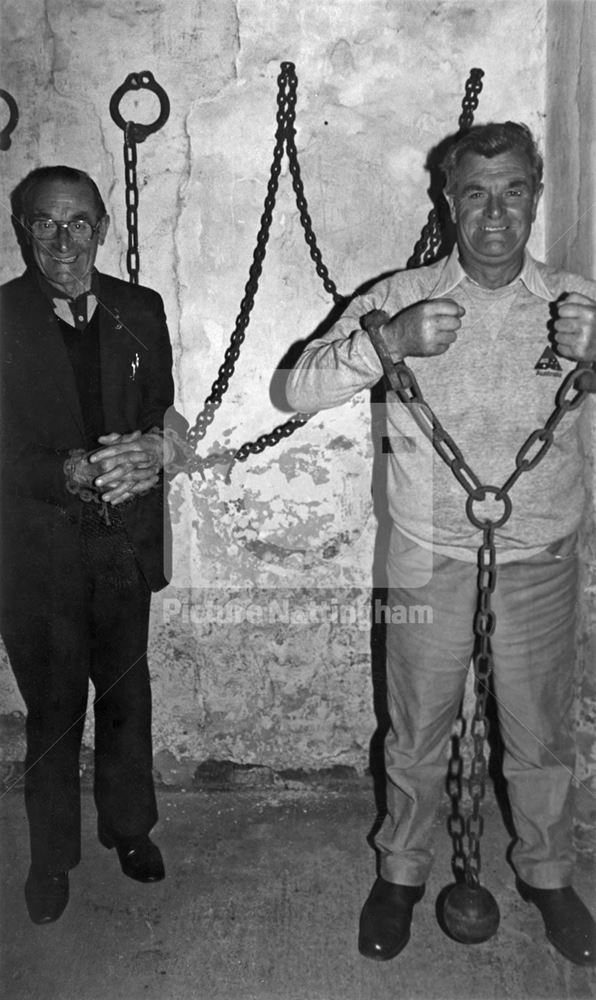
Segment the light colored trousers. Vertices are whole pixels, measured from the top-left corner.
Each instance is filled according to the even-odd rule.
[[[574,667],[574,623],[577,588],[577,560],[573,536],[524,562],[497,565],[497,585],[491,600],[497,624],[491,640],[494,688],[504,752],[503,766],[517,838],[510,858],[519,876],[533,886],[552,889],[570,884],[574,858],[571,835],[574,750],[570,721]],[[477,598],[477,569],[474,564],[432,555],[394,532],[389,560],[389,608],[431,608],[432,622],[416,611],[409,623],[403,611],[393,619],[406,618],[406,622],[387,625],[387,688],[391,725],[385,744],[388,813],[375,841],[380,854],[380,873],[387,881],[416,886],[426,881],[432,862],[431,826],[446,789],[447,747],[463,694],[474,643],[473,621]],[[433,559],[428,581],[419,587],[422,562]]]

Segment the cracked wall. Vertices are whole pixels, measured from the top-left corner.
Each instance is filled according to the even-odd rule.
[[[158,289],[164,297],[174,347],[178,406],[192,423],[216,377],[243,297],[267,187],[275,130],[277,78],[282,60],[294,61],[299,80],[296,139],[308,204],[325,263],[342,294],[389,269],[404,266],[430,210],[425,159],[431,147],[457,126],[465,80],[474,65],[486,71],[477,120],[511,118],[525,121],[544,138],[546,0],[475,2],[348,0],[215,3],[33,0],[26,5],[6,0],[3,15],[3,86],[16,96],[22,118],[3,162],[2,280],[17,274],[21,265],[7,213],[9,191],[29,169],[46,162],[69,162],[93,173],[107,199],[113,227],[98,262],[102,268],[126,278],[126,236],[121,132],[109,118],[108,100],[129,73],[150,70],[170,96],[171,114],[163,129],[138,146],[140,281]],[[361,396],[339,409],[314,418],[292,437],[234,467],[228,481],[224,465],[215,465],[191,483],[179,476],[172,489],[176,571],[171,587],[154,599],[151,638],[156,766],[168,781],[177,768],[213,757],[277,767],[317,768],[339,763],[363,770],[375,724],[371,683],[370,590],[382,562],[384,510],[370,490],[381,496],[383,470],[375,462],[375,422],[369,399]],[[203,456],[253,439],[287,419],[279,372],[288,351],[325,321],[333,305],[308,256],[285,158],[256,302],[234,377],[199,449]],[[154,121],[158,102],[145,90],[122,99],[123,118]],[[0,694],[8,714],[22,707],[6,663],[0,673]],[[544,224],[540,214],[531,243],[538,257],[544,254]]]

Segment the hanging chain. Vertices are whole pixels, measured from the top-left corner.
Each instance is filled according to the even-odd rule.
[[[297,94],[297,80],[294,63],[282,62],[278,81],[277,110],[277,127],[270,176],[255,248],[244,295],[231,337],[216,379],[192,428],[187,433],[187,443],[194,452],[199,441],[205,436],[233,376],[253,307],[268,243],[284,151],[287,155],[300,219],[311,257],[326,290],[337,303],[344,301],[323,262],[314,232],[303,187],[295,142],[295,121]],[[288,437],[305,424],[314,414],[298,413],[283,424],[236,449],[228,449],[204,458],[194,454],[190,459],[187,472],[202,471],[207,467],[224,463],[229,464],[228,479],[234,462],[246,460],[249,455],[261,453],[265,448],[275,446],[283,438]]]
[[[203,458],[196,453],[197,443],[203,439],[228,388],[244,341],[260,279],[272,222],[284,150],[287,155],[294,193],[304,236],[318,276],[336,304],[341,304],[348,299],[340,294],[323,261],[314,232],[303,185],[295,140],[297,81],[294,63],[282,61],[278,78],[276,133],[270,176],[252,262],[236,322],[217,377],[192,427],[188,430],[185,441],[176,440],[177,447],[185,456],[188,475],[222,463],[228,465],[228,480],[234,464],[277,444],[308,422],[314,413],[298,413],[281,425],[236,449],[226,449]],[[128,235],[127,268],[131,284],[138,284],[139,267],[138,230],[138,212],[139,196],[136,171],[137,165],[136,143],[141,142],[166,121],[169,113],[169,101],[164,91],[155,81],[151,73],[147,71],[140,74],[130,74],[112,96],[110,110],[114,121],[123,129],[126,196],[126,220]],[[124,121],[119,110],[119,103],[125,93],[142,87],[152,90],[160,99],[160,114],[156,122],[148,125]],[[482,70],[473,69],[467,82],[460,127],[465,113],[470,123],[481,87]],[[430,239],[431,251],[424,256],[425,263],[430,253],[433,257],[440,243],[438,218],[427,235],[425,228],[417,247]]]
[[[483,540],[478,552],[478,604],[474,624],[476,643],[473,659],[475,705],[470,730],[473,743],[473,750],[468,781],[468,788],[472,803],[471,810],[466,821],[466,833],[468,841],[468,849],[464,867],[467,884],[475,888],[478,884],[481,864],[480,843],[484,827],[484,820],[480,810],[486,791],[487,763],[484,751],[489,735],[489,721],[486,714],[486,708],[489,692],[489,683],[493,668],[490,640],[496,626],[496,617],[491,608],[491,596],[496,586],[496,551],[494,539],[494,523],[487,522],[483,528]]]
[[[482,89],[482,78],[485,72],[479,68],[473,68],[465,85],[465,93],[462,102],[462,111],[460,115],[458,123],[460,132],[465,131],[473,125],[474,113],[477,109],[479,95]]]
[[[283,61],[278,79],[277,112],[277,128],[270,177],[255,249],[244,296],[232,335],[216,380],[194,424],[187,433],[187,443],[192,451],[187,470],[190,474],[218,464],[228,464],[228,480],[235,461],[245,461],[250,455],[261,453],[265,448],[275,446],[280,440],[306,424],[314,414],[299,413],[269,433],[261,435],[253,442],[247,442],[237,449],[227,449],[203,458],[195,454],[197,444],[205,435],[221,403],[235,369],[250,317],[266,252],[284,150],[287,154],[293,189],[306,242],[318,276],[337,305],[347,301],[339,292],[323,261],[314,232],[303,185],[295,140],[295,120],[297,96],[297,80],[294,63]],[[440,227],[437,212],[433,209],[407,267],[413,266],[414,258],[419,263],[426,263],[435,257],[441,241]],[[474,111],[477,107],[483,73],[482,69],[472,69],[466,84],[459,124],[460,130],[472,124]]]
[[[493,665],[490,641],[496,626],[496,616],[491,606],[491,596],[495,589],[497,571],[494,532],[507,522],[512,512],[511,489],[522,474],[534,468],[543,460],[553,443],[555,430],[566,414],[578,407],[589,392],[596,392],[596,364],[581,362],[566,376],[555,397],[555,406],[544,426],[533,431],[517,452],[514,469],[501,487],[482,484],[465,460],[463,454],[425,400],[412,370],[402,361],[394,363],[380,333],[380,326],[389,318],[381,311],[373,311],[363,318],[362,322],[381,361],[387,381],[467,494],[465,510],[469,521],[484,534],[478,553],[478,601],[474,624],[475,646],[473,658],[475,706],[471,727],[473,749],[468,786],[473,807],[464,825],[469,847],[466,855],[463,849],[463,820],[459,812],[459,792],[461,788],[461,759],[456,759],[448,774],[447,787],[452,806],[448,827],[454,846],[454,868],[463,868],[468,885],[477,887],[480,873],[480,842],[484,826],[480,808],[485,795],[487,767],[484,749],[489,730],[486,708]],[[490,496],[504,505],[498,518],[481,518],[475,507]]]
[[[415,245],[413,252],[407,263],[406,268],[414,268],[434,262],[441,245],[442,237],[439,215],[437,209],[433,206],[429,212],[427,221],[423,228],[419,239]],[[470,128],[473,123],[474,113],[478,106],[478,100],[482,87],[483,70],[479,68],[472,68],[465,85],[465,93],[462,103],[462,110],[458,122],[460,134]]]
[[[138,284],[140,267],[138,243],[138,213],[139,195],[137,181],[137,159],[136,144],[144,141],[148,136],[162,127],[169,117],[170,103],[166,92],[155,80],[151,72],[130,73],[121,85],[116,89],[110,101],[110,114],[116,125],[122,129],[124,137],[123,156],[124,154],[126,222],[128,236],[127,267],[130,284]],[[140,89],[148,89],[156,95],[160,104],[159,115],[155,121],[147,124],[124,120],[120,111],[120,102],[125,94]]]
[[[296,201],[306,242],[309,248],[311,258],[314,262],[317,274],[321,279],[325,289],[332,297],[336,305],[346,301],[345,297],[339,294],[335,283],[331,278],[327,268],[323,263],[321,253],[318,247],[313,229],[303,185],[295,142],[295,130],[292,126],[288,131],[286,139],[286,148]]]
[[[137,160],[136,144],[132,135],[131,122],[125,126],[123,151],[125,170],[125,188],[126,222],[128,237],[128,246],[126,260],[130,284],[138,284],[139,278],[138,225],[138,208],[139,200],[137,180],[136,176]]]
[[[453,845],[452,866],[454,872],[465,873],[466,869],[466,854],[464,846],[464,838],[466,831],[466,824],[460,810],[462,795],[463,767],[463,759],[461,755],[461,743],[464,737],[466,728],[465,718],[461,714],[457,721],[459,725],[459,732],[453,731],[451,737],[451,751],[449,756],[446,788],[451,806],[451,811],[447,819],[447,829]]]

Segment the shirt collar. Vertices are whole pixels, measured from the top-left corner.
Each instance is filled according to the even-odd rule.
[[[34,273],[40,288],[45,297],[51,302],[60,299],[71,301],[75,301],[71,297],[60,291],[48,281],[39,269],[35,267]],[[91,281],[89,291],[81,293],[83,295],[93,294],[97,298],[99,297],[100,277],[98,271],[94,268],[91,274]]]
[[[459,259],[459,252],[456,244],[446,262],[436,284],[430,294],[430,298],[438,298],[447,295],[465,279],[472,280],[462,266]],[[537,263],[526,249],[524,256],[524,260],[521,272],[514,280],[522,282],[531,294],[549,301],[553,298],[553,294],[547,285]]]
[[[98,301],[100,297],[100,279],[99,272],[94,268],[92,272],[89,290],[74,298],[69,297],[54,287],[36,267],[35,275],[43,295],[50,303],[56,315],[70,325],[80,329],[84,329],[93,316]]]

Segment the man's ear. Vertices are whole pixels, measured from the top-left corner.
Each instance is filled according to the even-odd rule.
[[[532,222],[534,222],[536,218],[537,210],[544,188],[543,184],[540,184],[534,193],[533,200],[532,218]]]
[[[98,244],[103,246],[109,227],[110,221],[110,217],[106,213],[101,220],[98,231]]]

